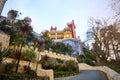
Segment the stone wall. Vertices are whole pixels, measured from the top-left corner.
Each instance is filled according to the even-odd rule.
[[[53,80],[54,79],[54,75],[53,70],[43,70],[40,63],[39,65],[38,63],[37,75],[40,76],[44,77],[45,76],[49,77],[49,80]],[[30,64],[29,63],[28,61],[20,60],[19,66],[20,65],[18,69],[19,70],[17,71],[22,73],[24,70],[23,66],[26,65]],[[6,63],[13,63],[11,62],[15,61],[15,59],[9,58],[8,58],[3,62]],[[31,61],[30,66],[32,70],[36,70],[36,67],[37,63],[32,63]]]
[[[41,56],[47,55],[48,57],[55,58],[67,61],[68,60],[72,60],[77,62],[77,59],[73,57],[66,55],[61,54],[49,51],[49,52],[45,50],[41,52],[40,53],[36,47],[35,53],[36,51],[37,58],[36,59],[37,61],[41,60]],[[41,66],[41,64],[37,65],[39,66],[37,70],[37,75],[40,76],[45,76],[45,75],[49,77],[50,79],[51,80],[55,79],[54,78],[53,70],[43,70]],[[18,70],[18,72],[23,72],[23,67],[22,66],[30,64],[28,63],[30,62],[21,60],[19,64],[21,65]],[[36,65],[38,64],[34,63],[31,62],[30,65],[31,69],[34,70],[36,69]],[[22,51],[24,51],[28,49],[33,49],[33,47],[24,46],[22,49]],[[7,58],[6,62],[9,63],[15,60],[16,59],[8,58]],[[12,48],[13,48],[13,46],[9,47]]]
[[[111,78],[113,79],[111,80],[120,80],[120,74],[109,68],[110,67],[103,66],[104,69],[109,73]]]
[[[37,58],[39,56],[39,61],[41,59],[41,55],[46,55],[52,58],[57,58],[62,60],[73,60],[77,62],[77,59],[73,57],[67,55],[64,55],[59,53],[51,52],[51,51],[47,51],[47,50],[45,50],[41,52],[38,52],[38,49],[35,50],[36,53],[37,53]],[[33,49],[33,47],[28,47],[28,46],[25,46],[23,49],[23,50],[30,49],[30,48]],[[38,59],[38,58],[37,59]]]
[[[41,56],[46,55],[49,57],[54,58],[60,59],[63,60],[72,60],[76,62],[77,62],[77,58],[72,57],[67,55],[62,55],[64,54],[57,53],[50,51],[45,50],[40,52],[39,52],[37,48],[35,50],[37,57],[36,59],[38,62],[41,58]],[[33,47],[24,46],[22,49],[22,51],[28,50],[29,49],[33,49],[34,51]],[[10,48],[15,48],[12,46],[10,46]],[[39,56],[39,60],[38,59]]]
[[[0,47],[1,45],[3,49],[4,49],[8,48],[9,44],[9,42],[10,36],[1,31],[0,32]]]
[[[83,63],[79,63],[78,66],[79,66],[79,70],[96,70],[103,71],[107,76],[109,80],[112,80],[110,75],[108,71],[102,66],[91,66],[87,64]]]
[[[46,51],[41,52],[40,55],[46,55],[52,58],[55,58],[63,60],[72,60],[77,62],[77,59],[73,57],[66,55],[64,55],[62,54],[49,51],[49,52],[45,50]]]
[[[54,74],[52,73],[54,73],[52,69],[50,70],[39,69],[37,72],[38,74],[38,76],[48,76],[49,78],[49,80],[54,80]]]

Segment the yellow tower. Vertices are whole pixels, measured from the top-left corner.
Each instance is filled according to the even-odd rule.
[[[70,28],[69,27],[65,27],[67,28],[64,28],[63,33],[64,39],[67,38],[72,38],[72,33]]]

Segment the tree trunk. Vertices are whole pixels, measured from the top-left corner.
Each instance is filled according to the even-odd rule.
[[[19,50],[21,54],[20,55],[17,61],[17,63],[15,72],[17,72],[19,67],[20,57],[21,59],[22,49],[23,44],[22,42],[21,46],[20,50]]]

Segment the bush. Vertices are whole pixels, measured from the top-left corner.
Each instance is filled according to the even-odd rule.
[[[30,70],[25,73],[31,76],[37,76],[37,75],[36,71],[32,70]]]
[[[37,75],[36,71],[32,70],[31,69],[29,66],[25,65],[24,68],[25,75],[26,74],[32,76],[37,76]]]
[[[62,77],[69,76],[74,74],[74,72],[64,71],[57,71],[54,73],[55,77]]]
[[[67,61],[65,62],[67,70],[68,71],[75,72],[79,72],[79,70],[77,62],[70,60],[71,61]]]
[[[88,50],[84,48],[83,47],[83,51],[86,57],[94,61],[96,61],[96,56],[94,55]]]
[[[84,55],[80,55],[77,57],[77,61],[80,63],[84,63],[85,61],[85,56]]]
[[[68,73],[69,76],[69,74],[78,73],[79,72],[78,65],[78,63],[74,61],[70,60],[71,61],[65,61],[58,59],[54,59],[49,57],[49,58],[45,56],[42,56],[42,60],[41,58],[40,63],[42,64],[42,68],[47,69],[53,69],[55,73],[55,75],[63,75]]]
[[[91,59],[87,58],[85,59],[85,63],[91,65],[91,66],[95,66],[95,65],[92,61]]]
[[[9,73],[13,72],[13,68],[17,67],[16,66],[16,63],[14,62],[10,63],[7,63],[5,67],[5,71],[3,72],[8,73]]]
[[[64,61],[60,59],[56,59],[58,63],[63,63]]]

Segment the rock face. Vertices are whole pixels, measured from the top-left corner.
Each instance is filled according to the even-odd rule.
[[[71,45],[74,51],[72,54],[73,57],[77,57],[77,55],[83,54],[82,48],[81,47],[80,42],[74,39],[63,39],[62,41],[63,43]]]
[[[112,79],[113,80],[120,80],[120,74],[109,68],[105,66],[104,67],[106,70],[110,75]]]

